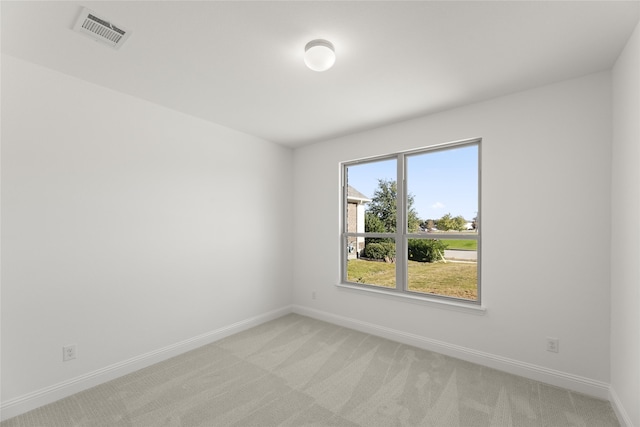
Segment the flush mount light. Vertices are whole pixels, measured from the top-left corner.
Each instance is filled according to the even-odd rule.
[[[305,47],[305,55],[304,57],[305,63],[311,70],[320,72],[328,70],[330,68],[334,65],[336,57],[333,45],[329,41],[321,39],[317,39],[309,42]]]

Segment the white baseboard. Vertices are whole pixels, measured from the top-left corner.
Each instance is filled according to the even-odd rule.
[[[298,305],[285,307],[247,319],[183,341],[68,380],[4,402],[0,406],[0,420],[5,420],[79,392],[138,370],[277,318],[292,312],[410,345],[439,353],[556,386],[565,388],[610,401],[622,426],[632,427],[632,423],[613,389],[606,383],[483,352],[366,322]]]
[[[452,344],[358,320],[294,304],[292,312],[385,338],[423,349],[436,352],[467,361],[531,379],[585,394],[605,400],[610,400],[610,386],[606,383],[575,375],[484,352]]]
[[[633,427],[633,424],[629,415],[625,409],[623,405],[613,387],[611,387],[610,392],[609,401],[610,401],[618,419],[622,427]]]
[[[154,364],[216,341],[231,335],[272,320],[292,312],[292,306],[286,306],[279,309],[250,318],[183,341],[94,371],[4,402],[0,406],[0,421],[8,419],[79,392]]]

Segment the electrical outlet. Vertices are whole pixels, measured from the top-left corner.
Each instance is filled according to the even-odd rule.
[[[311,296],[312,300],[316,300],[316,292],[314,291],[312,291]]]
[[[75,344],[70,344],[72,345],[63,346],[63,361],[69,361],[77,358],[77,345]]]
[[[547,337],[547,343],[546,347],[547,351],[557,353],[559,352],[559,340],[560,339],[556,338]]]

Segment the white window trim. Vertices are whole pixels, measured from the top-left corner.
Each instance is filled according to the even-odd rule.
[[[482,173],[481,168],[481,138],[473,138],[395,153],[352,161],[348,161],[340,163],[342,216],[340,222],[340,281],[337,286],[346,290],[362,291],[387,297],[398,298],[413,302],[424,303],[450,309],[478,314],[484,314],[486,308],[482,305],[481,280],[481,231],[482,227],[481,210]],[[393,238],[396,243],[396,260],[407,260],[407,240],[413,238],[425,238],[421,235],[407,232],[406,202],[396,204],[396,233],[361,233],[347,232],[347,192],[346,171],[349,166],[392,159],[396,159],[397,184],[397,200],[406,200],[407,184],[405,166],[407,157],[412,155],[447,150],[457,147],[475,145],[478,149],[478,187],[477,216],[478,222],[481,226],[474,238],[477,242],[477,293],[478,297],[476,301],[441,295],[413,292],[406,289],[408,282],[407,262],[396,262],[396,288],[387,288],[373,285],[356,283],[347,281],[347,242],[349,237],[382,237]],[[468,239],[468,237],[455,234],[447,234],[446,239]]]
[[[342,290],[351,291],[358,293],[363,292],[370,295],[375,295],[394,300],[404,301],[421,305],[478,315],[484,315],[486,311],[486,307],[482,305],[457,299],[431,298],[431,294],[419,295],[399,292],[382,287],[365,286],[348,282],[343,283],[338,283],[336,286]]]

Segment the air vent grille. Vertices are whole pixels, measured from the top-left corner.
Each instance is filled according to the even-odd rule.
[[[74,30],[80,33],[88,36],[95,40],[108,45],[116,49],[120,47],[129,36],[130,32],[119,26],[114,25],[107,20],[99,17],[93,12],[84,8],[74,26]]]

